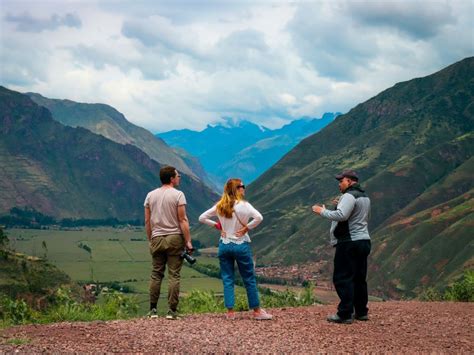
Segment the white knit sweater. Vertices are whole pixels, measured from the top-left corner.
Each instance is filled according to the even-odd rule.
[[[237,201],[234,206],[234,212],[231,219],[224,217],[217,214],[216,205],[211,208],[200,215],[199,222],[206,224],[213,227],[217,224],[216,220],[210,219],[213,217],[218,217],[226,236],[221,238],[222,242],[226,244],[231,242],[238,244],[251,241],[248,233],[240,237],[235,236],[236,232],[246,225],[249,230],[254,228],[262,222],[263,218],[261,214],[247,201]],[[252,221],[248,221],[252,218]],[[238,219],[236,216],[237,213]]]

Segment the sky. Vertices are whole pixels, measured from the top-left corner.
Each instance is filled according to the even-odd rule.
[[[113,0],[47,0],[0,0],[0,85],[22,92],[36,92],[50,98],[68,99],[80,102],[109,104],[124,114],[128,120],[155,133],[176,129],[204,130],[205,125],[223,123],[225,118],[246,119],[270,128],[276,128],[301,117],[320,117],[326,112],[345,112],[398,82],[428,75],[460,60],[474,55],[474,0],[431,1],[399,0],[260,1],[138,0],[129,1]]]

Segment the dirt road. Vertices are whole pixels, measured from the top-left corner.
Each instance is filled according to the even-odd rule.
[[[235,321],[225,320],[221,314],[187,316],[180,320],[172,321],[161,318],[152,320],[140,319],[121,321],[82,323],[64,323],[21,326],[3,330],[0,334],[0,352],[125,352],[130,353],[147,352],[208,353],[289,353],[386,352],[409,353],[417,352],[456,353],[474,353],[474,303],[452,303],[392,302],[375,302],[370,304],[370,320],[366,322],[357,321],[349,325],[332,324],[325,321],[326,315],[334,311],[335,305],[317,306],[269,310],[274,314],[274,320],[262,322],[254,321],[249,312],[240,313]],[[11,345],[21,341],[27,342],[21,345]]]

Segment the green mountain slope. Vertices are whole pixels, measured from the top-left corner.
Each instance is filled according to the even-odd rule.
[[[146,193],[159,185],[159,173],[160,165],[134,146],[118,144],[82,128],[67,127],[52,119],[51,114],[47,109],[34,103],[28,96],[0,87],[0,166],[0,213],[4,213],[14,206],[33,208],[45,214],[60,218],[101,218],[114,217],[124,220],[143,218],[143,203]],[[186,193],[190,218],[194,222],[198,214],[215,199],[214,193],[199,181],[188,175],[183,175],[181,188]]]
[[[12,298],[16,298],[20,297],[33,303],[38,308],[47,303],[47,297],[58,287],[62,285],[71,283],[70,278],[54,266],[42,259],[17,253],[7,248],[7,237],[0,226],[0,296],[4,294]]]
[[[35,93],[26,94],[38,105],[46,107],[52,114],[53,118],[65,125],[73,127],[82,127],[101,135],[111,140],[121,144],[130,144],[135,146],[146,153],[153,159],[160,163],[174,166],[188,175],[197,177],[209,184],[208,178],[203,169],[198,167],[193,169],[186,161],[188,155],[182,154],[170,147],[160,138],[155,136],[144,128],[135,125],[128,121],[125,116],[112,107],[104,104],[92,104],[80,103],[69,100],[50,99]]]
[[[468,212],[450,215],[450,223],[455,227],[443,229],[443,238],[455,238],[457,231],[472,230],[472,187],[472,171],[474,112],[474,58],[467,58],[425,78],[420,78],[397,84],[341,116],[321,131],[303,141],[247,188],[247,198],[263,213],[264,221],[253,235],[254,246],[261,262],[288,264],[309,261],[332,260],[332,248],[327,246],[330,223],[313,214],[310,207],[316,202],[331,205],[331,200],[339,195],[334,174],[349,167],[359,171],[362,181],[372,199],[372,213],[369,227],[373,238],[374,250],[378,250],[386,235],[384,227],[401,219],[420,213],[428,214],[442,204],[461,197]],[[451,272],[438,279],[430,278],[426,285],[447,281],[453,273],[459,272],[473,255],[472,246],[459,236],[461,242],[444,245],[442,250],[451,258],[458,260]],[[373,286],[383,286],[381,282],[390,283],[394,276],[388,272],[394,264],[387,263],[385,254],[374,253],[371,264],[383,273],[373,280]],[[417,265],[415,259],[428,259],[432,257],[430,248],[421,248],[419,252],[406,252],[403,265]],[[421,226],[414,229],[408,228],[398,237],[408,241],[422,230]],[[427,272],[421,266],[410,271],[414,280],[423,277]],[[404,280],[404,291],[414,290],[419,285]],[[389,244],[384,251],[389,255],[395,252],[393,244]],[[211,244],[214,239],[202,233],[203,242]],[[438,235],[428,231],[424,238],[434,238]]]
[[[374,246],[372,257],[376,262],[371,267],[371,284],[376,285],[378,289],[392,295],[403,293],[414,294],[421,291],[424,287],[433,286],[438,287],[447,285],[452,280],[459,276],[460,270],[474,269],[474,242],[472,233],[474,225],[474,188],[458,197],[395,222],[384,227],[375,233],[377,240]]]

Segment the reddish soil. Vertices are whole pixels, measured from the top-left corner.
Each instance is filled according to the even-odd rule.
[[[474,303],[453,303],[391,302],[375,302],[370,304],[370,320],[365,322],[357,321],[349,325],[333,324],[326,321],[326,315],[334,311],[335,305],[316,306],[296,308],[273,309],[274,321],[254,321],[249,312],[240,313],[235,321],[225,320],[222,314],[212,314],[187,316],[180,320],[172,321],[161,318],[152,320],[143,318],[126,321],[62,323],[46,325],[32,325],[9,328],[0,332],[0,352],[45,352],[49,353],[68,352],[116,352],[135,353],[139,352],[218,353],[288,353],[381,352],[412,353],[416,352],[431,353],[474,353]],[[22,345],[10,345],[20,338],[29,342]]]

